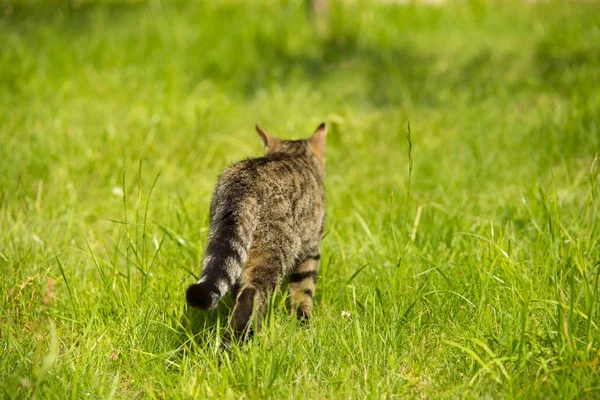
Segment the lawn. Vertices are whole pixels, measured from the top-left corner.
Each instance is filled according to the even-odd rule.
[[[592,2],[452,2],[437,6],[388,2],[330,1],[330,19],[323,25],[312,23],[301,0],[252,2],[75,0],[71,1],[0,1],[0,272],[0,397],[10,399],[169,398],[600,398],[600,4]],[[208,225],[208,205],[219,171],[238,159],[262,155],[254,123],[283,138],[307,137],[322,120],[328,124],[327,217],[313,321],[303,327],[290,317],[286,288],[273,297],[263,331],[249,342],[221,352],[220,342],[232,299],[209,314],[187,308],[184,289],[199,276]]]

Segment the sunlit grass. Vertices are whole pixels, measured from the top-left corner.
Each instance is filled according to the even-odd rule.
[[[7,398],[216,398],[511,397],[597,398],[600,388],[600,241],[598,183],[600,136],[600,9],[594,3],[492,4],[476,2],[435,6],[333,2],[328,30],[315,32],[300,1],[255,3],[235,2],[35,2],[0,3],[0,268],[4,275],[0,285],[0,393]],[[328,122],[327,221],[314,319],[305,327],[290,319],[285,290],[273,297],[263,334],[225,353],[218,350],[231,299],[210,314],[188,309],[184,303],[184,289],[199,273],[208,225],[208,203],[219,171],[235,160],[261,154],[254,123],[288,139],[306,136],[320,121]]]

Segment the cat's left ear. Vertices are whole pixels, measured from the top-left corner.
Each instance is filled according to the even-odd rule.
[[[323,165],[325,162],[325,153],[327,130],[325,123],[321,123],[313,134],[309,140],[309,144],[311,148],[317,156]]]
[[[256,126],[256,130],[258,134],[265,149],[266,154],[270,153],[276,150],[279,146],[280,140],[272,136],[267,132],[261,128],[257,123]]]

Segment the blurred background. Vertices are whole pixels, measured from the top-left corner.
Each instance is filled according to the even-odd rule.
[[[532,175],[564,161],[570,166],[582,157],[593,155],[598,147],[598,76],[599,62],[597,2],[486,2],[312,1],[214,2],[82,0],[78,1],[6,1],[0,2],[2,46],[0,64],[2,136],[2,185],[16,196],[28,197],[37,190],[37,182],[57,179],[85,181],[94,190],[120,182],[122,171],[143,160],[179,184],[199,171],[210,176],[230,160],[255,153],[259,147],[250,130],[256,121],[282,137],[304,137],[320,120],[330,121],[332,158],[343,152],[342,164],[371,156],[395,154],[372,163],[373,173],[393,170],[406,164],[405,150],[388,147],[403,135],[407,121],[411,119],[422,162],[416,164],[417,184],[430,186],[475,183],[482,186],[493,170],[492,185]],[[13,179],[20,173],[28,175],[27,181]],[[374,174],[382,183],[390,177]],[[434,164],[427,162],[429,155],[436,155]],[[439,176],[433,170],[454,172]],[[207,154],[206,144],[216,145]]]
[[[119,169],[145,158],[158,168],[197,171],[221,157],[249,154],[258,148],[250,130],[256,121],[282,136],[305,136],[321,119],[332,124],[331,149],[353,150],[358,159],[365,150],[374,155],[385,150],[411,118],[422,151],[453,154],[438,160],[434,168],[456,168],[455,158],[466,153],[464,179],[480,180],[481,169],[527,173],[594,153],[598,147],[598,97],[596,93],[599,63],[597,2],[447,2],[347,1],[224,1],[213,4],[203,2],[82,0],[78,1],[22,1],[1,3],[2,57],[0,61],[2,89],[3,178],[13,175],[17,164],[33,178],[48,181],[62,167],[66,175],[84,173],[99,184],[120,181]],[[229,146],[216,146],[217,154],[203,154],[203,144],[225,142]],[[422,171],[422,182],[438,183],[431,171]],[[389,158],[380,162],[405,164],[406,160]],[[96,168],[109,162],[117,168]],[[14,178],[2,186],[14,185]],[[417,168],[433,168],[420,163]]]

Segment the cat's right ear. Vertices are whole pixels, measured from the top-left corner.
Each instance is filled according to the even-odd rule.
[[[279,146],[280,140],[272,136],[264,130],[257,124],[256,126],[256,130],[258,134],[265,149],[266,154],[274,152]]]
[[[321,123],[308,141],[309,145],[323,166],[325,166],[325,149],[326,145],[327,129],[325,123]]]

